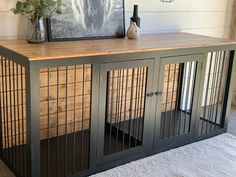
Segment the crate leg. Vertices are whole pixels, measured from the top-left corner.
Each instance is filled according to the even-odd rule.
[[[39,90],[39,69],[35,69],[28,66],[26,69],[26,102],[27,110],[26,114],[27,120],[27,151],[28,155],[27,164],[28,169],[27,171],[28,177],[40,177],[40,115],[39,104],[40,98],[39,100],[40,95]]]

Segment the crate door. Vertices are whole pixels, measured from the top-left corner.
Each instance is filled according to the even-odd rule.
[[[167,145],[167,141],[173,142],[173,138],[177,139],[186,137],[193,136],[193,132],[195,120],[194,119],[196,112],[197,95],[199,83],[199,77],[200,75],[202,55],[191,55],[187,56],[183,56],[166,58],[161,58],[161,65],[159,82],[157,96],[158,94],[157,115],[156,134],[155,143],[163,144]]]
[[[197,122],[198,128],[196,131],[198,136],[203,136],[213,134],[222,130],[228,125],[225,123],[228,98],[227,94],[229,87],[229,82],[231,77],[232,63],[233,60],[232,55],[230,58],[230,51],[214,51],[208,53],[207,57],[204,61],[203,79],[201,81],[201,93],[199,103],[200,104],[198,113]]]
[[[132,155],[142,151],[146,148],[151,147],[153,134],[152,133],[153,128],[152,127],[154,121],[151,115],[150,101],[155,97],[147,97],[147,93],[151,92],[152,86],[153,64],[153,60],[142,61],[124,62],[107,64],[101,65],[100,86],[99,112],[98,143],[98,155],[99,163],[106,163],[110,161],[126,158]]]

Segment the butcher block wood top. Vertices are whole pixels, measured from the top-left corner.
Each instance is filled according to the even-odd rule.
[[[169,33],[167,34],[161,34],[143,35],[137,40],[130,40],[126,38],[111,39],[89,40],[71,41],[49,42],[44,43],[40,44],[30,44],[23,40],[8,40],[0,41],[0,46],[8,49],[14,52],[24,56],[31,61],[40,60],[59,59],[79,57],[92,56],[104,55],[117,54],[122,54],[140,52],[160,51],[176,49],[187,48],[193,48],[211,46],[227,45],[232,44],[236,44],[236,41],[234,41],[198,35],[187,33]]]

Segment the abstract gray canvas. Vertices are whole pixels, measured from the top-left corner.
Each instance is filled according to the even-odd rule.
[[[123,0],[62,0],[63,4],[63,14],[59,15],[54,15],[50,20],[48,25],[49,29],[49,38],[54,39],[74,39],[79,38],[116,37],[123,37],[125,32],[124,21],[124,4]]]

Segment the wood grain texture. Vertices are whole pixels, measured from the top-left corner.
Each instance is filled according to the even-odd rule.
[[[90,127],[90,123],[91,85],[91,81],[92,65],[77,65],[75,66],[62,67],[54,68],[44,68],[40,69],[40,140],[59,136],[89,129]]]
[[[192,48],[210,46],[215,46],[231,44],[236,44],[236,41],[209,37],[187,33],[171,33],[167,34],[143,35],[137,40],[122,39],[96,40],[77,41],[51,42],[47,42],[43,44],[29,44],[24,40],[14,40],[0,41],[1,46],[9,49],[16,53],[20,54],[26,57],[31,61],[42,60],[58,59],[73,58],[89,56],[107,55],[114,54],[122,54],[142,52],[160,51],[177,49],[186,48]]]

